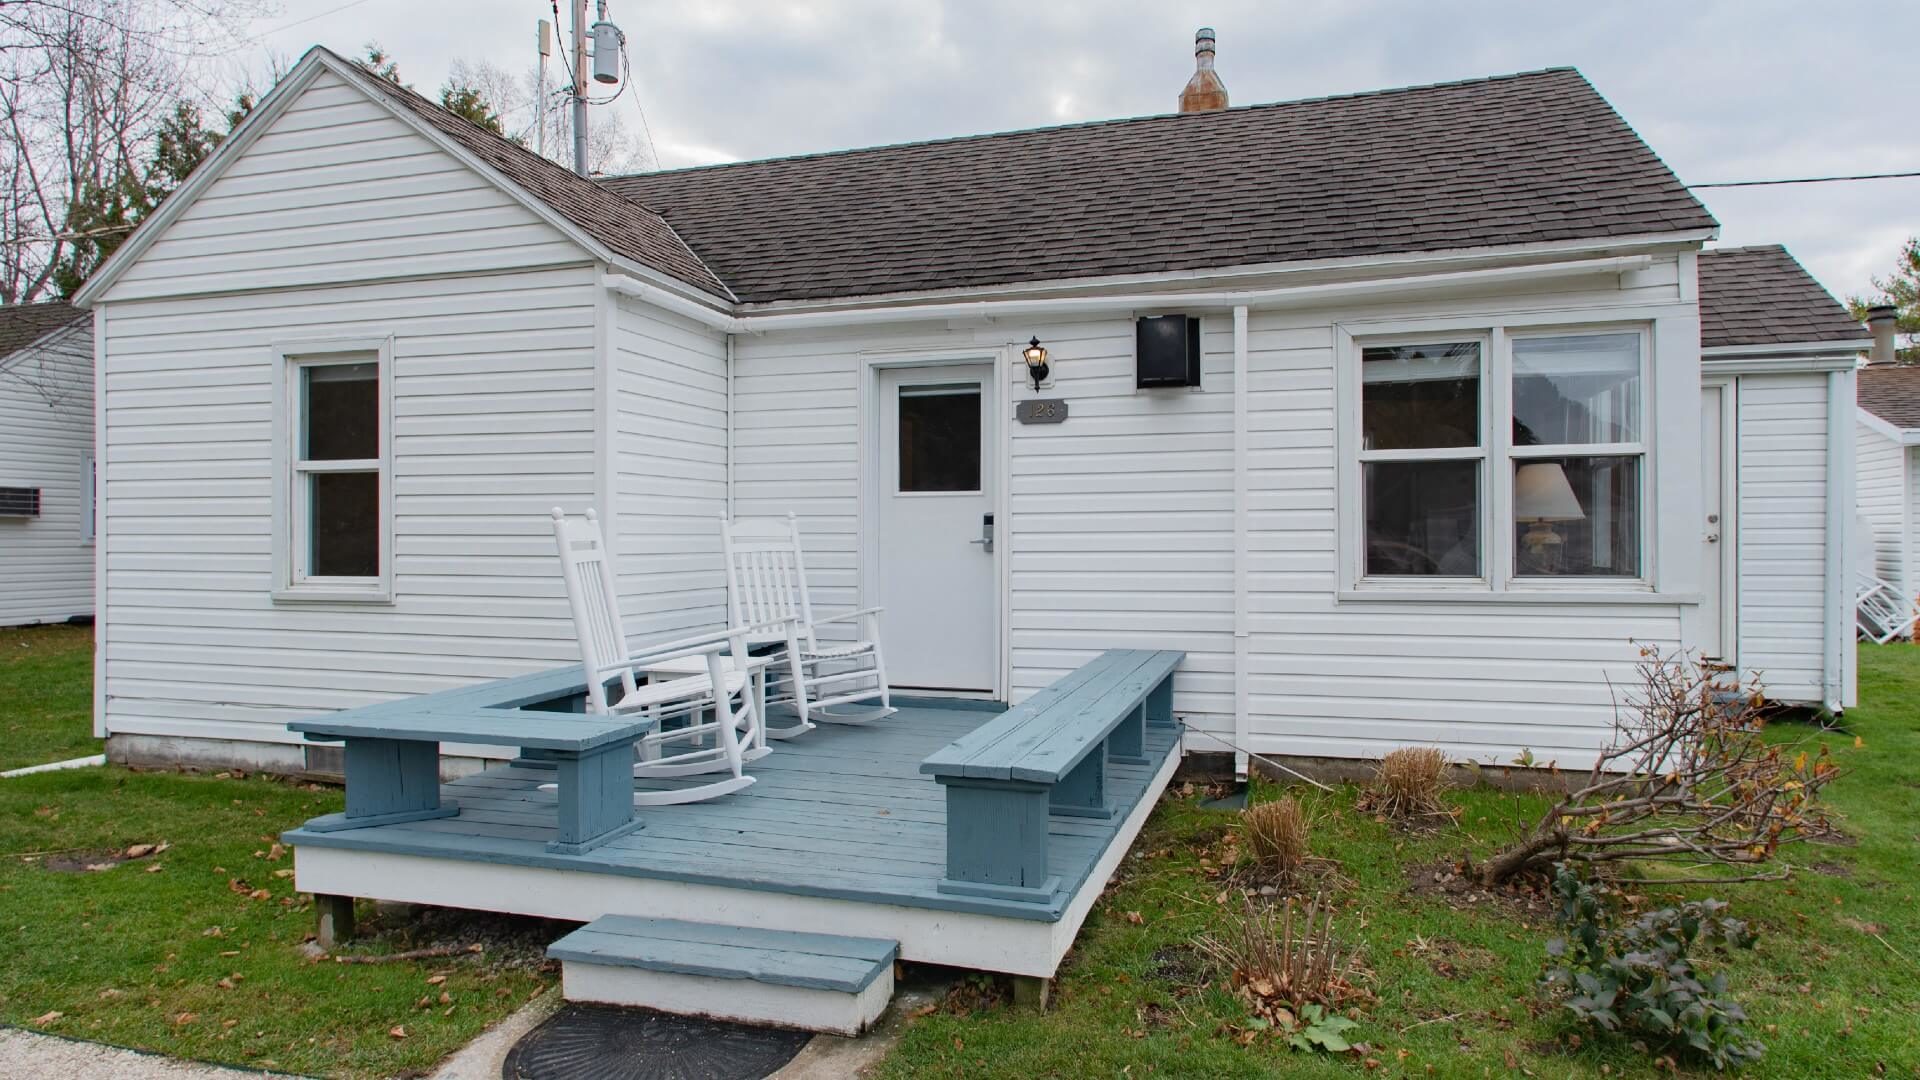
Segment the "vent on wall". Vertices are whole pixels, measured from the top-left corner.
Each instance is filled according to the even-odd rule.
[[[0,517],[38,517],[40,513],[40,489],[20,487],[0,487]]]
[[[1197,387],[1201,384],[1200,318],[1183,315],[1140,317],[1136,323],[1136,386],[1140,388]]]

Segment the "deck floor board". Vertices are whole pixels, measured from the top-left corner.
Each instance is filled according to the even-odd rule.
[[[1119,812],[1111,819],[1056,817],[1049,822],[1049,864],[1063,884],[1050,903],[1023,903],[939,892],[945,857],[945,792],[918,768],[925,757],[994,718],[994,713],[908,706],[886,719],[859,726],[828,725],[774,746],[774,752],[749,767],[757,782],[741,792],[710,802],[638,809],[644,827],[579,856],[548,853],[544,846],[557,835],[555,795],[537,789],[554,778],[553,771],[504,765],[443,785],[443,798],[462,807],[458,816],[327,833],[292,830],[285,838],[293,844],[699,882],[757,890],[827,896],[1054,920],[1080,888],[1177,742],[1174,728],[1151,729],[1147,737],[1148,764],[1109,764],[1107,786]]]

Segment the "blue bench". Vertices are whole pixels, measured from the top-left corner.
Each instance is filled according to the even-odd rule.
[[[344,742],[345,812],[314,819],[303,826],[313,832],[329,832],[449,817],[459,813],[458,805],[440,801],[439,744],[449,742],[518,747],[523,763],[554,769],[557,786],[558,837],[546,847],[557,854],[580,854],[641,826],[634,816],[632,773],[635,742],[653,728],[653,721],[643,716],[606,716],[536,707],[557,704],[564,709],[584,690],[579,666],[289,722],[288,728],[315,742]]]
[[[944,892],[1028,901],[1048,901],[1060,885],[1047,867],[1047,839],[1050,815],[1106,818],[1115,813],[1105,789],[1108,762],[1144,763],[1147,726],[1173,727],[1172,678],[1185,653],[1160,650],[1111,650],[925,759],[920,769],[945,787],[947,831],[946,874],[937,888]]]

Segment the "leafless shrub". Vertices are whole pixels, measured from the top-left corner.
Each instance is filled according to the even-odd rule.
[[[1431,747],[1406,747],[1394,750],[1385,755],[1377,767],[1375,777],[1361,797],[1358,808],[1410,824],[1431,824],[1440,819],[1451,819],[1451,814],[1441,797],[1448,785],[1446,774],[1446,758],[1441,750]]]
[[[1263,911],[1249,902],[1220,936],[1203,936],[1195,943],[1201,952],[1226,972],[1232,988],[1243,995],[1257,1013],[1285,1027],[1292,1026],[1292,1015],[1280,1016],[1280,1010],[1297,1010],[1310,1003],[1333,1009],[1371,998],[1359,983],[1364,974],[1356,953],[1343,947],[1334,936],[1332,905],[1317,894],[1302,913],[1297,913],[1295,900],[1289,898],[1280,912]]]
[[[1485,884],[1498,884],[1523,873],[1548,872],[1556,861],[1598,865],[1631,860],[1679,867],[1679,873],[1663,880],[1722,882],[1786,877],[1788,866],[1766,867],[1781,846],[1832,832],[1819,801],[1820,791],[1839,773],[1823,744],[1817,751],[1765,742],[1761,698],[1724,668],[1684,651],[1666,651],[1643,646],[1637,668],[1638,684],[1616,708],[1614,741],[1596,762],[1585,784],[1555,803],[1520,839],[1488,860],[1477,872]]]
[[[1258,870],[1264,875],[1283,880],[1294,880],[1307,865],[1310,827],[1307,815],[1297,800],[1289,795],[1278,799],[1249,806],[1241,814],[1248,850]]]

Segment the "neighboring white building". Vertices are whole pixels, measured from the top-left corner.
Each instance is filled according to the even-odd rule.
[[[94,615],[94,366],[92,322],[86,313],[59,302],[0,307],[0,626],[58,622]]]
[[[1920,592],[1920,573],[1916,573],[1915,558],[1920,555],[1920,365],[1872,364],[1858,371],[1858,444],[1857,495],[1860,519],[1870,528],[1876,575],[1910,599]]]
[[[896,685],[1017,700],[1110,646],[1185,649],[1176,702],[1194,750],[1369,758],[1406,744],[1438,744],[1456,759],[1587,763],[1603,743],[1638,642],[1689,646],[1762,671],[1775,698],[1841,707],[1850,702],[1851,617],[1832,553],[1850,494],[1851,376],[1826,348],[1776,357],[1702,350],[1703,247],[1718,225],[1577,72],[1562,70],[1373,94],[586,181],[316,49],[80,293],[102,332],[105,578],[96,724],[116,758],[302,763],[289,718],[577,661],[546,510],[599,508],[617,542],[630,630],[651,636],[718,624],[725,604],[718,517],[798,514],[819,599],[834,609],[885,603],[889,669]],[[1021,350],[1037,338],[1050,371],[1036,392]],[[1725,544],[1703,505],[1738,518],[1738,542]]]

